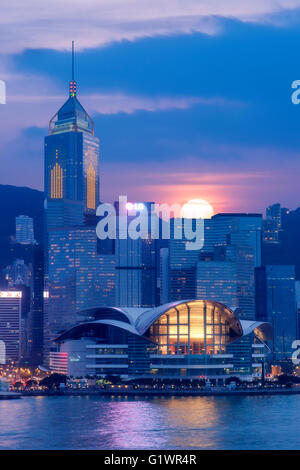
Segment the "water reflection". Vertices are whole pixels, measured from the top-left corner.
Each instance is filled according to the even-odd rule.
[[[81,396],[80,397],[50,397],[36,398],[30,397],[12,401],[0,401],[0,449],[7,449],[232,449],[300,449],[300,437],[298,432],[300,425],[300,396],[240,397],[198,397],[154,398],[150,399],[125,397],[106,398]]]

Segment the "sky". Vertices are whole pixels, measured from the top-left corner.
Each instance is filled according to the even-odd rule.
[[[47,3],[36,0],[0,0],[0,80],[5,80],[7,92],[6,104],[0,106],[0,183],[43,189],[43,140],[48,131],[48,122],[67,98],[68,82],[71,77],[71,40],[75,41],[75,72],[78,85],[78,98],[95,121],[96,134],[100,139],[101,201],[112,201],[120,195],[127,195],[129,200],[180,203],[196,198],[208,200],[217,212],[263,212],[268,205],[278,202],[292,210],[300,206],[299,190],[300,154],[300,107],[291,102],[292,82],[300,78],[300,0],[151,0],[53,0]]]

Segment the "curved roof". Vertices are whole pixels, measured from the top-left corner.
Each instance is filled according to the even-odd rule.
[[[98,321],[94,323],[101,324],[103,324],[117,327],[121,329],[124,329],[130,333],[138,335],[138,333],[134,326],[128,324],[124,324],[123,322],[115,320],[98,320]]]
[[[76,325],[58,336],[55,341],[63,341],[64,339],[71,338],[73,334],[83,331],[84,327],[95,325],[107,325],[114,326],[136,335],[143,336],[148,329],[159,317],[167,312],[171,309],[183,305],[196,304],[202,302],[208,305],[218,306],[226,316],[234,333],[238,337],[249,334],[254,331],[262,341],[270,338],[272,327],[268,323],[240,320],[238,318],[233,310],[221,303],[210,300],[199,300],[191,299],[172,302],[154,308],[100,307],[96,307],[83,310],[78,313],[88,316],[94,316],[94,318]]]
[[[207,306],[208,304],[212,305],[217,306],[226,313],[227,318],[231,326],[238,335],[242,335],[242,328],[240,322],[231,309],[223,304],[213,301],[209,300],[195,299],[189,300],[182,300],[165,304],[151,309],[146,311],[139,316],[136,321],[135,326],[138,331],[141,335],[145,333],[148,328],[162,315],[170,310],[170,309],[175,308],[181,305],[204,302]]]
[[[79,311],[78,314],[83,316],[92,317],[96,320],[104,319],[108,319],[124,321],[133,325],[134,325],[138,317],[143,313],[150,310],[147,308],[139,308],[117,307],[94,307],[90,308],[87,308]]]
[[[135,328],[136,334],[143,335],[152,324],[155,321],[162,315],[170,310],[170,309],[175,308],[181,305],[202,302],[216,306],[217,306],[226,313],[230,322],[232,327],[239,333],[242,334],[242,327],[235,313],[232,309],[221,303],[210,300],[193,299],[176,301],[164,304],[157,307],[149,308],[112,307],[95,307],[82,310],[78,312],[80,315],[93,316],[97,320],[117,320],[122,322],[122,316],[124,316],[124,322],[129,323]]]
[[[138,333],[135,328],[131,325],[127,323],[121,321],[105,319],[106,320],[95,320],[77,324],[73,327],[65,331],[55,338],[55,342],[60,342],[65,340],[70,339],[77,334],[86,330],[90,327],[102,325],[107,325],[116,327],[126,331],[130,333],[138,335]]]
[[[272,339],[273,333],[272,327],[270,323],[265,322],[261,321],[258,321],[240,320],[243,330],[243,335],[247,335],[253,332],[262,342]]]
[[[152,323],[156,320],[162,315],[172,308],[174,308],[180,304],[188,302],[189,301],[174,301],[176,302],[172,302],[161,305],[147,310],[137,317],[135,324],[136,327],[138,331],[142,334],[150,327]]]

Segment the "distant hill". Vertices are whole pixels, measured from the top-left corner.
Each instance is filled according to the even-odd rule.
[[[20,187],[5,185],[0,185],[0,270],[12,262],[13,258],[11,241],[11,236],[15,236],[15,217],[19,215],[27,215],[34,219],[35,238],[38,242],[42,242],[43,238],[43,212],[44,196],[42,191],[40,191],[25,187]]]

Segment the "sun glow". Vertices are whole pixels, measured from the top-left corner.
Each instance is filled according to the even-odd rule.
[[[195,219],[200,218],[205,219],[209,219],[214,215],[214,211],[212,206],[206,201],[201,199],[193,199],[189,201],[182,207],[181,214],[182,218],[191,218]]]

